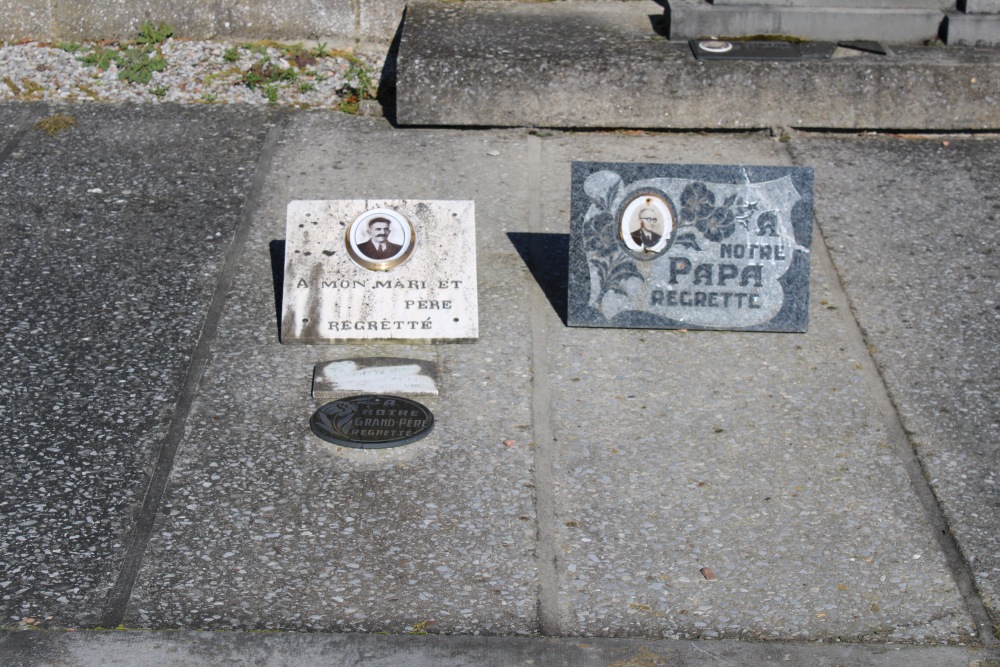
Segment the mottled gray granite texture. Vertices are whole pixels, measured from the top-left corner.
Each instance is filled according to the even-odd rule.
[[[799,168],[744,166],[574,162],[573,167],[569,264],[568,324],[578,326],[805,332],[808,321],[810,253],[812,234],[812,170]]]
[[[3,238],[0,301],[3,340],[0,346],[0,482],[5,490],[0,503],[0,624],[8,625],[24,617],[47,618],[55,625],[92,625],[103,611],[104,597],[113,584],[162,439],[174,413],[222,263],[234,234],[268,124],[269,113],[162,106],[138,113],[128,107],[81,106],[64,109],[76,117],[76,126],[54,138],[31,127],[33,119],[53,111],[33,106],[18,144],[4,149],[0,166],[0,234]],[[12,121],[29,106],[0,107],[4,139]]]
[[[790,143],[797,163],[813,165],[817,171],[816,215],[858,320],[906,429],[993,619],[1000,626],[1000,396],[1000,272],[996,251],[1000,243],[1000,200],[994,176],[1000,168],[1000,143],[994,138],[867,138],[861,148],[857,139],[805,136]]]

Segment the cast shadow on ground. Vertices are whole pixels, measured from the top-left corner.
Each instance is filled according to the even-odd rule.
[[[567,293],[569,264],[568,260],[569,234],[514,232],[507,232],[508,237],[561,320],[566,326],[568,297]]]
[[[281,329],[282,304],[283,292],[284,268],[286,240],[272,240],[269,244],[275,307],[276,324],[280,341]]]
[[[557,314],[565,325],[567,320],[568,259],[569,234],[513,232],[508,232],[508,237]],[[280,338],[281,324],[286,240],[272,240],[269,244],[275,312],[275,323]]]
[[[406,19],[406,10],[404,6],[402,17],[399,23],[385,58],[383,67],[379,77],[377,93],[377,101],[381,107],[383,115],[393,126],[397,126],[396,96],[398,63],[398,56],[403,27]]]

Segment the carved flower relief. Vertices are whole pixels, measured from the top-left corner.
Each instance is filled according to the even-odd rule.
[[[715,196],[703,182],[694,182],[687,185],[682,192],[680,199],[681,205],[681,220],[689,224],[694,223],[712,213],[715,206]]]
[[[694,225],[708,241],[719,242],[728,237],[736,230],[736,216],[733,206],[735,202],[735,196],[728,198],[721,207],[715,205],[716,199],[714,194],[703,182],[694,182],[687,185],[682,192],[680,196],[682,225]]]
[[[728,237],[735,231],[736,224],[734,211],[730,208],[724,208],[720,207],[714,209],[708,216],[698,219],[696,226],[706,239],[715,242],[719,242]]]
[[[617,245],[616,225],[610,213],[600,212],[585,220],[584,236],[586,240],[586,251],[595,252],[598,256],[605,257],[616,251]]]

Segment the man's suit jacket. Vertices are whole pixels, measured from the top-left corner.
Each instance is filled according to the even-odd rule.
[[[379,260],[391,258],[400,251],[401,246],[388,241],[385,244],[385,250],[380,253],[376,246],[370,238],[369,240],[358,245],[358,248],[362,254],[371,259]]]
[[[648,232],[650,238],[644,241],[642,237],[641,230],[637,230],[631,233],[632,240],[635,244],[645,248],[650,248],[656,245],[661,239],[661,235],[652,232]]]

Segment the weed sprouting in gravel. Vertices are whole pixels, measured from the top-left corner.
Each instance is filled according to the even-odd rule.
[[[153,73],[165,70],[167,63],[159,46],[173,34],[173,28],[168,24],[163,23],[156,25],[148,21],[141,26],[139,35],[133,44],[116,45],[114,48],[97,45],[78,59],[85,65],[93,66],[102,71],[110,69],[113,62],[118,69],[118,78],[129,83],[148,84],[151,80]]]
[[[346,82],[339,92],[343,95],[343,99],[337,108],[342,112],[354,114],[358,113],[362,101],[366,99],[375,99],[377,88],[367,68],[361,63],[352,62],[346,73]]]

